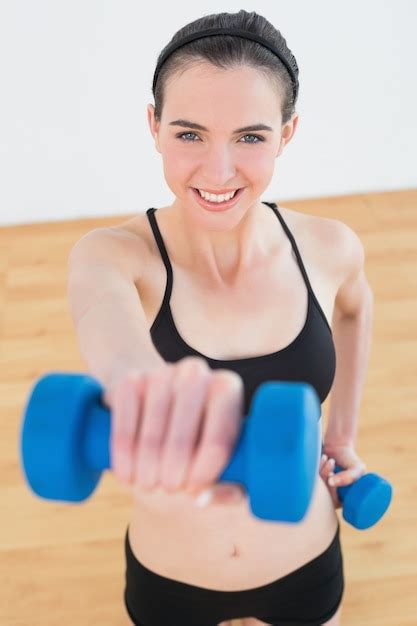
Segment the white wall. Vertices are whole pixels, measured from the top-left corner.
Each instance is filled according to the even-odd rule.
[[[415,26],[417,22],[417,4],[411,0],[351,0],[347,2],[328,0],[225,2],[178,0],[174,3],[129,0],[0,0],[0,225],[140,212],[172,202],[173,196],[164,179],[160,154],[155,150],[146,117],[146,104],[153,102],[151,84],[157,56],[178,28],[203,15],[223,11],[256,10],[281,30],[300,67],[299,123],[296,135],[276,163],[275,175],[262,199],[292,199],[417,187],[417,126],[413,119],[417,106]]]

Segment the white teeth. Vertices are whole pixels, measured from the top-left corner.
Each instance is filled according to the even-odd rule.
[[[202,198],[204,198],[209,201],[218,203],[226,201],[232,198],[235,194],[237,190],[224,194],[217,195],[205,192],[204,190],[198,190]]]

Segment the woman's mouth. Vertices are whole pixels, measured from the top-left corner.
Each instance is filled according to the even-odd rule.
[[[232,198],[228,200],[221,202],[212,202],[202,197],[198,189],[192,188],[192,190],[199,204],[203,207],[211,211],[219,211],[227,209],[233,206],[237,203],[241,196],[244,190],[244,187],[237,190]]]

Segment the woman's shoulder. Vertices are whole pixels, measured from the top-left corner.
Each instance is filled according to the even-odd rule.
[[[136,217],[114,226],[99,227],[88,232],[82,239],[94,241],[94,245],[109,262],[118,265],[122,263],[136,284],[138,283],[145,268],[149,257],[149,248],[147,240],[143,233],[140,225]]]
[[[278,207],[282,216],[287,224],[297,243],[302,240],[304,246],[308,246],[309,252],[314,253],[322,257],[326,254],[330,254],[331,259],[337,252],[341,241],[346,235],[347,230],[351,230],[342,222],[334,218],[322,216],[282,207]]]
[[[149,220],[145,212],[136,215],[113,227],[115,235],[120,237],[125,238],[126,242],[130,242],[132,246],[138,245],[149,251],[151,242],[149,237],[150,229]]]
[[[320,269],[324,275],[337,286],[349,270],[352,252],[360,246],[360,239],[353,229],[339,219],[306,213],[285,208],[284,212],[280,206],[281,212],[294,237],[302,255],[311,265]]]

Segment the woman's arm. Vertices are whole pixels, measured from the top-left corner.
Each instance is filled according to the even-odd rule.
[[[79,240],[71,251],[68,261],[68,305],[76,332],[81,354],[87,364],[90,374],[98,380],[105,389],[116,384],[118,380],[130,370],[147,371],[165,363],[155,348],[150,337],[146,318],[132,272],[132,268],[137,266],[141,258],[140,244],[135,247],[135,264],[127,245],[106,229],[95,229]]]
[[[355,445],[357,435],[360,406],[366,374],[368,368],[372,337],[373,319],[373,293],[364,273],[365,256],[363,246],[358,236],[350,228],[343,224],[343,228],[339,228],[338,248],[343,260],[343,277],[336,295],[332,326],[332,330],[336,351],[336,373],[331,392],[328,423],[323,443]]]

